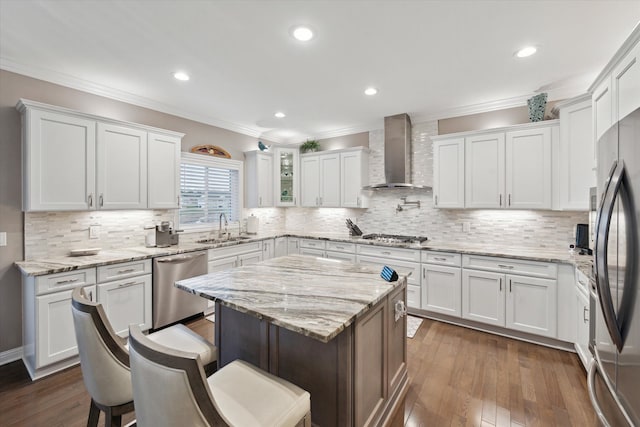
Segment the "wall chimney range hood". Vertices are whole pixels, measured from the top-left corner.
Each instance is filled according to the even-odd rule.
[[[397,189],[429,189],[430,187],[411,184],[411,122],[407,113],[384,117],[384,160],[385,182],[375,185],[365,186],[364,190]]]

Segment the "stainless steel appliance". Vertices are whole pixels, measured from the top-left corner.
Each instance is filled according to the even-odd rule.
[[[429,239],[424,236],[409,236],[401,235],[379,234],[367,234],[362,236],[362,239],[369,240],[373,240],[377,242],[386,243],[421,243],[425,242]]]
[[[640,239],[638,224],[640,218],[637,203],[640,191],[640,108],[620,121],[602,136],[598,143],[598,195],[600,200],[596,223],[595,269],[596,275],[596,291],[593,295],[593,311],[590,339],[590,349],[593,355],[588,377],[589,391],[594,408],[604,425],[640,425],[640,302],[638,268],[640,261],[638,246]]]
[[[202,312],[207,308],[207,300],[174,287],[176,281],[207,274],[207,251],[199,251],[180,255],[154,258],[153,263],[153,317],[152,328],[156,329]]]
[[[158,225],[156,226],[155,237],[155,245],[158,247],[168,247],[171,245],[177,245],[179,242],[179,236],[177,233],[183,230],[174,230],[169,221],[163,221]]]

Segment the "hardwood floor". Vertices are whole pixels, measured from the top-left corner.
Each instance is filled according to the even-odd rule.
[[[589,401],[586,388],[586,374],[575,354],[552,349],[434,321],[425,320],[414,338],[408,340],[410,387],[405,403],[404,418],[406,427],[434,426],[598,426],[597,421]],[[0,427],[18,426],[77,427],[86,425],[90,399],[85,389],[79,365],[37,381],[31,382],[21,360],[0,367]],[[213,323],[201,318],[187,324],[192,329],[213,342]],[[133,415],[123,417],[123,424],[133,419]],[[101,414],[100,425],[105,423]]]

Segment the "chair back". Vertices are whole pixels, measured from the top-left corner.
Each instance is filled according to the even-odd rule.
[[[219,415],[209,388],[199,355],[168,348],[153,341],[145,336],[138,325],[130,325],[129,334],[131,372],[137,424],[139,427],[178,426],[228,426],[227,422]]]
[[[82,371],[85,386],[94,401],[105,406],[116,406],[124,404],[133,400],[129,362],[129,356],[125,346],[126,340],[116,335],[109,322],[102,306],[87,299],[82,288],[78,287],[72,292],[72,312]]]

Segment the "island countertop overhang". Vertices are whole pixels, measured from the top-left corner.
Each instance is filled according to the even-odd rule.
[[[271,259],[260,263],[212,273],[176,282],[177,287],[239,311],[268,321],[273,324],[325,343],[331,340],[399,286],[406,285],[406,276],[401,276],[397,282],[388,282],[380,277],[380,271],[363,265],[301,255],[292,255]]]

